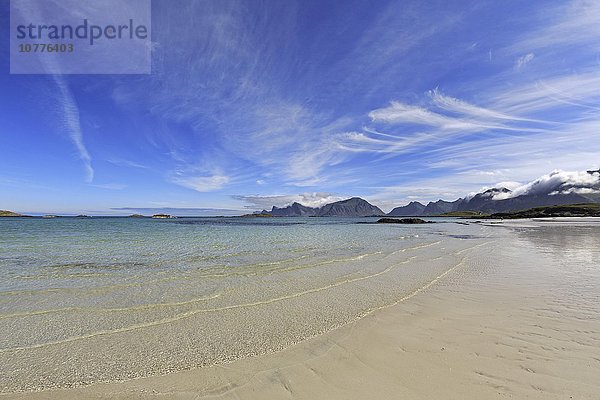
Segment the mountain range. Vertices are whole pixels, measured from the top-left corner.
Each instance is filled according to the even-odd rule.
[[[457,212],[475,212],[487,214],[511,212],[539,207],[554,206],[588,203],[600,203],[600,170],[591,170],[579,174],[556,171],[513,191],[505,187],[493,188],[452,201],[439,200],[425,204],[415,201],[403,206],[397,207],[386,214],[380,209],[367,201],[358,197],[327,204],[321,207],[308,207],[296,202],[286,207],[281,208],[273,206],[271,211],[262,210],[261,214],[268,214],[279,217],[291,217],[304,216],[315,217],[338,216],[344,217],[389,216],[433,216]]]
[[[529,194],[503,199],[495,200],[494,195],[498,193],[511,193],[510,189],[502,188],[493,188],[485,191],[469,198],[460,198],[452,202],[448,202],[443,200],[428,203],[426,206],[418,202],[413,202],[406,206],[394,208],[388,215],[391,216],[433,216],[453,212],[462,212],[469,211],[487,214],[516,211],[529,209],[537,207],[563,205],[600,202],[597,196],[590,196],[574,193],[559,193],[551,195],[547,194]]]

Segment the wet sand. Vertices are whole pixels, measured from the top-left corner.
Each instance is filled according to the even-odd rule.
[[[464,260],[453,269],[408,295],[396,304],[373,312],[360,320],[275,353],[238,360],[231,363],[116,383],[94,384],[86,387],[2,395],[6,399],[143,399],[149,398],[182,399],[216,398],[231,399],[399,399],[501,399],[598,399],[600,391],[600,239],[598,226],[577,226],[540,222],[510,223],[513,228],[495,227],[502,233],[498,238],[466,250]]]

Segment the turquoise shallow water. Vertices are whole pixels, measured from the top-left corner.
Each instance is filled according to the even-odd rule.
[[[288,218],[266,219],[223,218],[187,218],[168,220],[115,218],[0,219],[0,352],[0,373],[9,377],[1,390],[8,391],[59,387],[132,378],[217,363],[277,350],[351,321],[376,308],[390,304],[460,263],[463,251],[487,239],[489,227],[460,225],[449,221],[417,226],[372,224],[377,219],[331,218]]]

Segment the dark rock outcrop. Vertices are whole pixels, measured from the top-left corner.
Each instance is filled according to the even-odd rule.
[[[428,221],[418,218],[403,218],[399,219],[393,218],[382,218],[377,221],[377,223],[392,224],[420,224],[435,223],[432,221]]]

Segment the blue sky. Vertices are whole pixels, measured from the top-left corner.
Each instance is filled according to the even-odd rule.
[[[0,208],[31,213],[131,214],[169,208],[180,214],[231,214],[299,201],[314,206],[357,194],[386,210],[413,200],[453,199],[502,182],[525,183],[555,169],[582,170],[599,167],[600,131],[600,3],[593,1],[469,1],[457,2],[435,1],[177,1],[152,1],[152,75],[9,75],[9,2],[0,3],[0,141]]]

